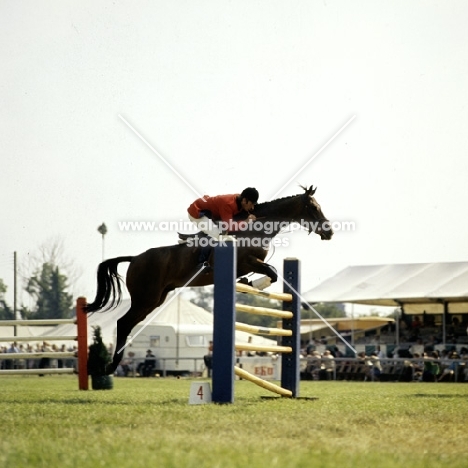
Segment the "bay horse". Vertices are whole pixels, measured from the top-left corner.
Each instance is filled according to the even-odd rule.
[[[178,244],[175,245],[152,248],[136,256],[124,256],[105,260],[99,265],[97,273],[97,290],[95,300],[86,306],[86,312],[112,309],[118,305],[121,299],[121,285],[122,279],[117,270],[118,265],[123,262],[130,262],[126,277],[126,285],[131,298],[131,307],[117,322],[117,337],[115,350],[112,362],[106,368],[107,374],[113,374],[122,358],[126,341],[134,326],[141,322],[155,309],[163,304],[169,292],[185,285],[189,287],[202,286],[213,284],[213,272],[197,274],[201,247]],[[325,217],[314,196],[316,189],[301,187],[305,192],[296,195],[282,198],[256,205],[254,211],[257,221],[249,224],[250,229],[236,232],[237,246],[237,278],[252,273],[258,273],[270,277],[273,283],[278,279],[274,267],[264,262],[270,242],[279,232],[293,223],[298,223],[307,229],[309,233],[314,232],[320,236],[322,240],[330,240],[333,234],[330,223]],[[213,266],[213,252],[210,253],[209,262]]]

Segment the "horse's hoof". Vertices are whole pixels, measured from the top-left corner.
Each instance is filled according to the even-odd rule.
[[[250,282],[246,279],[248,278],[240,278],[238,282],[238,283],[248,285],[250,285]]]
[[[115,370],[115,368],[112,363],[107,365],[105,370],[106,374],[106,375],[110,375],[114,374]]]

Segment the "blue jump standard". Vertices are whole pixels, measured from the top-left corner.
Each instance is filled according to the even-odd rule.
[[[237,259],[235,242],[231,240],[226,240],[215,248],[214,293],[213,365],[212,374],[212,401],[221,404],[234,402],[235,331],[236,311],[236,269]],[[281,387],[291,391],[293,399],[299,397],[300,367],[300,310],[301,302],[298,294],[300,290],[300,263],[298,259],[284,259],[284,292],[293,295],[293,302],[283,302],[283,310],[293,311],[293,317],[289,319],[283,319],[282,324],[284,329],[292,330],[293,334],[289,337],[281,337],[283,346],[288,346],[292,347],[292,353],[282,354],[282,360]]]

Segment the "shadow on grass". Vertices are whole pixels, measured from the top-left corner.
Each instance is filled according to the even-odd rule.
[[[263,400],[275,400],[294,401],[301,400],[308,401],[312,401],[317,400],[320,398],[318,397],[300,397],[292,398],[277,396],[261,396],[260,399]]]
[[[95,405],[122,406],[135,405],[135,401],[130,399],[126,400],[105,400],[89,398],[54,399],[50,398],[46,399],[42,398],[34,399],[30,399],[26,401],[21,399],[10,398],[3,403],[14,404],[26,404],[30,405],[37,404],[41,405],[44,404],[67,405],[90,405],[97,404]],[[146,400],[140,400],[136,403],[139,405],[155,405],[178,404],[186,404],[185,400],[173,398],[175,399],[171,399],[155,401],[150,399]]]
[[[434,399],[443,398],[467,398],[467,394],[433,394],[415,393],[417,394],[407,395],[407,397],[428,398],[436,398]]]

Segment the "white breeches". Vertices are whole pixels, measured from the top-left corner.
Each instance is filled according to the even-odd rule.
[[[206,217],[196,218],[192,217],[189,213],[189,218],[200,230],[214,239],[218,240],[221,232],[217,225],[210,219]]]

